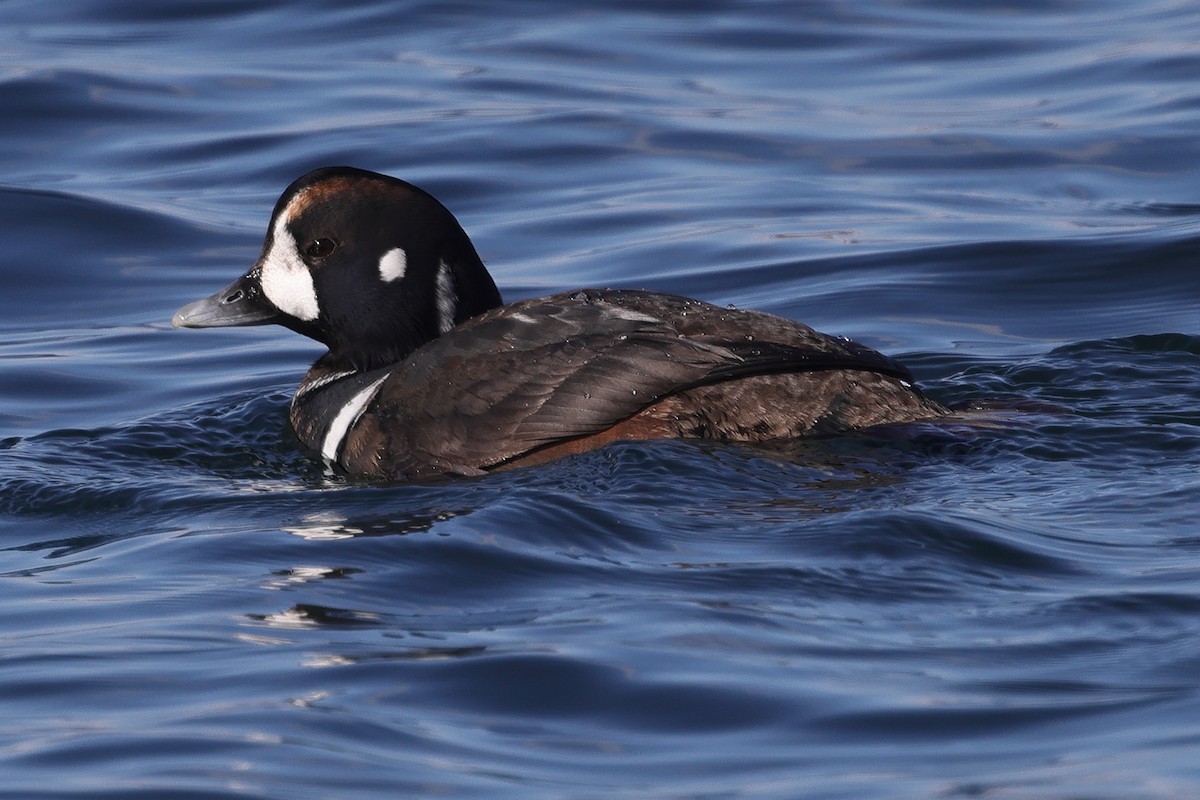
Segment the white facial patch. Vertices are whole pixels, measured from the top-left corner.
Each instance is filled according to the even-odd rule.
[[[454,327],[455,323],[454,319],[458,300],[453,275],[449,266],[441,260],[436,278],[436,289],[435,293],[440,333],[444,334]]]
[[[260,280],[263,292],[267,298],[276,308],[296,318],[307,321],[317,320],[319,313],[319,305],[311,273],[301,258],[295,239],[287,229],[286,222],[288,214],[282,212],[274,225],[271,248],[262,261]]]
[[[391,282],[403,278],[406,272],[407,262],[406,252],[401,248],[394,248],[385,253],[381,258],[378,266],[381,279],[385,282]]]
[[[339,411],[333,420],[321,446],[321,453],[328,460],[335,461],[343,441],[352,425],[358,420],[366,407],[374,397],[380,385],[391,375],[388,373],[354,395]]]

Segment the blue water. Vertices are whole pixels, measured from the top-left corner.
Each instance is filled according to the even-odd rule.
[[[1200,778],[1200,5],[1162,0],[927,2],[333,2],[7,0],[0,7],[0,732],[0,797],[7,798],[523,798],[1197,798]],[[431,190],[461,218],[508,299],[586,285],[649,287],[783,314],[900,356],[938,400],[1033,399],[1041,408],[997,430],[920,429],[759,449],[679,442],[626,444],[525,471],[423,486],[348,481],[298,445],[286,427],[286,403],[318,347],[284,330],[171,331],[174,309],[224,285],[254,261],[277,193],[307,168],[340,162],[391,173]]]

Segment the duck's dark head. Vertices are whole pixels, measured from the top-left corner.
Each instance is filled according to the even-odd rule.
[[[419,188],[395,178],[351,167],[329,167],[312,171],[289,185],[275,205],[261,255],[248,272],[222,291],[181,308],[171,320],[175,327],[221,327],[278,323],[321,342],[330,348],[329,365],[362,371],[394,363],[455,325],[502,303],[499,292],[462,227],[441,203]]]

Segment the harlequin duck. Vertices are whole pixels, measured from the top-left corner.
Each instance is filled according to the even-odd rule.
[[[725,308],[683,297],[644,291],[584,289],[502,305],[500,294],[463,228],[433,196],[402,180],[354,168],[334,167],[315,170],[294,181],[276,202],[260,258],[247,273],[213,296],[189,304],[174,314],[173,326],[198,328],[279,323],[329,347],[305,376],[290,406],[290,420],[301,441],[353,474],[404,480],[445,474],[476,475],[500,468],[539,463],[618,440],[676,438],[759,441],[929,419],[949,412],[920,393],[905,366],[869,348],[766,313]]]

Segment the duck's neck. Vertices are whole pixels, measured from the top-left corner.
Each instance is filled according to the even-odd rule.
[[[367,371],[401,362],[423,345],[447,333],[456,326],[476,316],[501,305],[502,299],[491,278],[463,233],[462,239],[436,262],[436,266],[411,286],[400,286],[400,293],[390,297],[391,306],[387,308],[361,309],[354,313],[343,311],[343,316],[329,322],[322,336],[316,337],[330,348],[315,366],[323,366],[332,372]]]
[[[320,452],[328,459],[336,461],[346,434],[368,403],[381,382],[390,372],[391,366],[363,371],[329,366],[322,357],[307,373],[291,403],[289,417],[296,434],[305,445]]]

